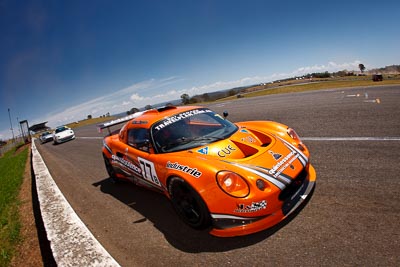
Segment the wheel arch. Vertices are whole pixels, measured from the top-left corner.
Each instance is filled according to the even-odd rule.
[[[170,200],[175,210],[181,218],[192,227],[199,230],[209,228],[212,224],[211,213],[208,205],[201,193],[190,183],[180,175],[171,175],[167,178],[167,189]],[[195,203],[193,207],[198,207],[194,209],[197,211],[196,214],[204,214],[199,217],[203,218],[193,223],[188,223],[192,219],[189,219],[183,215],[182,210],[183,205],[176,203],[182,203],[186,197],[182,198],[180,192],[188,191],[191,196],[190,199],[192,199],[190,202],[193,203],[193,198]],[[176,187],[173,188],[172,185],[174,180],[178,180],[181,183],[178,188],[177,192],[178,197],[176,200],[173,194],[171,196],[171,191],[176,191]],[[199,199],[199,201],[196,200]]]

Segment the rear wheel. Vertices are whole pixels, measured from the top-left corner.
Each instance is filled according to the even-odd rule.
[[[103,156],[105,164],[106,169],[108,174],[110,178],[113,183],[117,183],[119,181],[116,175],[116,173],[112,165],[111,164],[109,159],[103,154]]]
[[[204,202],[198,193],[187,183],[182,179],[177,177],[173,177],[170,182],[168,190],[171,197],[171,200],[175,210],[185,223],[196,229],[204,229],[211,225],[211,220],[209,212]]]

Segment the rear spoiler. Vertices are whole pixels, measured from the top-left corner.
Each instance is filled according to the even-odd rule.
[[[138,117],[144,113],[142,112],[136,112],[136,113],[120,118],[106,122],[102,124],[97,125],[99,133],[102,133],[102,130],[106,128],[107,128],[109,135],[111,135],[110,127],[124,123]]]

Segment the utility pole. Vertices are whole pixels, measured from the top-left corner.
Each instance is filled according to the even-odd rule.
[[[10,123],[11,128],[10,128],[12,132],[13,140],[14,144],[15,143],[15,139],[12,125],[11,117],[10,112],[10,108],[8,108],[8,112]]]
[[[22,138],[22,131],[21,133],[22,126],[19,121],[18,116],[17,119],[17,125],[20,124],[20,127],[18,129],[20,138],[21,136]],[[17,137],[18,139],[18,136]]]

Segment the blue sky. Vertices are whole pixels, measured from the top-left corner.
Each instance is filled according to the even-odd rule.
[[[28,120],[30,125],[46,121],[50,127],[86,118],[89,114],[95,117],[108,113],[112,114],[147,105],[180,98],[183,93],[193,95],[320,71],[357,70],[359,63],[363,63],[367,69],[400,63],[400,1],[252,1],[226,0],[180,1],[128,1],[92,0],[44,1],[0,0],[0,139],[11,138],[9,108],[15,135],[19,134],[17,120]]]

